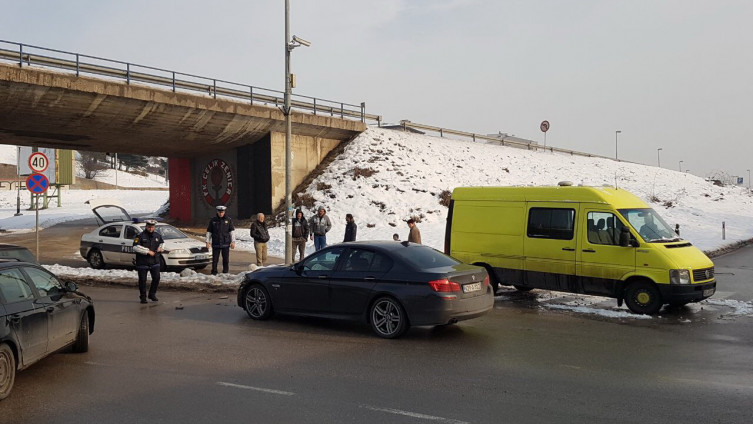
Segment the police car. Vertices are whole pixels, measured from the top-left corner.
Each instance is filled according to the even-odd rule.
[[[86,259],[93,268],[100,269],[107,267],[128,267],[135,266],[135,254],[133,250],[133,239],[145,229],[144,219],[132,218],[117,200],[111,199],[97,199],[87,201],[101,226],[92,231],[81,236],[80,253],[82,257]],[[159,232],[164,238],[164,251],[161,256],[161,270],[190,268],[197,269],[202,269],[211,263],[211,254],[204,243],[190,237],[173,226],[158,222],[155,231]]]

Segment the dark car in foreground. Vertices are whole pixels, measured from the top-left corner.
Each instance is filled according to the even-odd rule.
[[[28,249],[22,246],[15,245],[11,244],[6,244],[2,243],[0,246],[0,260],[14,260],[32,263],[38,263],[33,253]]]
[[[398,338],[411,326],[445,325],[480,316],[493,307],[494,299],[486,270],[480,267],[464,264],[432,248],[415,243],[387,241],[343,243],[331,246],[310,255],[300,262],[288,267],[278,266],[267,267],[248,273],[239,288],[238,303],[255,320],[267,319],[275,313],[356,320],[368,323],[376,335],[385,338]]]
[[[76,284],[71,282],[64,284],[53,274],[36,264],[11,260],[2,260],[0,266],[0,399],[6,398],[10,393],[14,383],[16,372],[24,369],[45,357],[70,346],[74,352],[84,352],[88,351],[89,335],[93,332],[95,315],[92,300],[78,291]]]

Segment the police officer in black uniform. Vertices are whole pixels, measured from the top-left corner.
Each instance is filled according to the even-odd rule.
[[[135,237],[133,250],[136,254],[136,265],[139,281],[140,300],[142,304],[147,303],[146,285],[147,273],[151,274],[151,283],[148,296],[152,301],[158,301],[156,294],[160,279],[160,255],[163,250],[164,240],[160,233],[155,231],[156,221],[149,218],[146,222],[145,230]]]
[[[207,249],[212,248],[212,267],[211,271],[212,275],[216,275],[219,256],[222,253],[223,263],[223,273],[228,273],[229,265],[229,249],[234,249],[235,243],[234,227],[231,219],[225,216],[227,207],[221,205],[216,207],[217,215],[210,219],[207,229],[206,240]]]

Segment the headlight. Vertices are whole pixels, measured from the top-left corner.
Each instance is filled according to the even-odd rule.
[[[190,254],[190,251],[185,249],[173,249],[175,250],[171,250],[169,256],[179,256],[186,255]]]
[[[670,271],[670,284],[690,284],[690,274],[689,270],[685,269],[674,269]]]

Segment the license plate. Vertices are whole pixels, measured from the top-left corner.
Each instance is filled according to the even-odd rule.
[[[478,282],[477,283],[467,284],[463,286],[463,292],[466,293],[477,291],[481,290],[481,284],[482,283]]]
[[[707,289],[703,290],[703,295],[704,297],[708,297],[714,294],[715,292],[715,288],[709,288],[711,289]]]
[[[195,258],[197,260],[205,260],[209,257],[206,255],[196,255]]]

